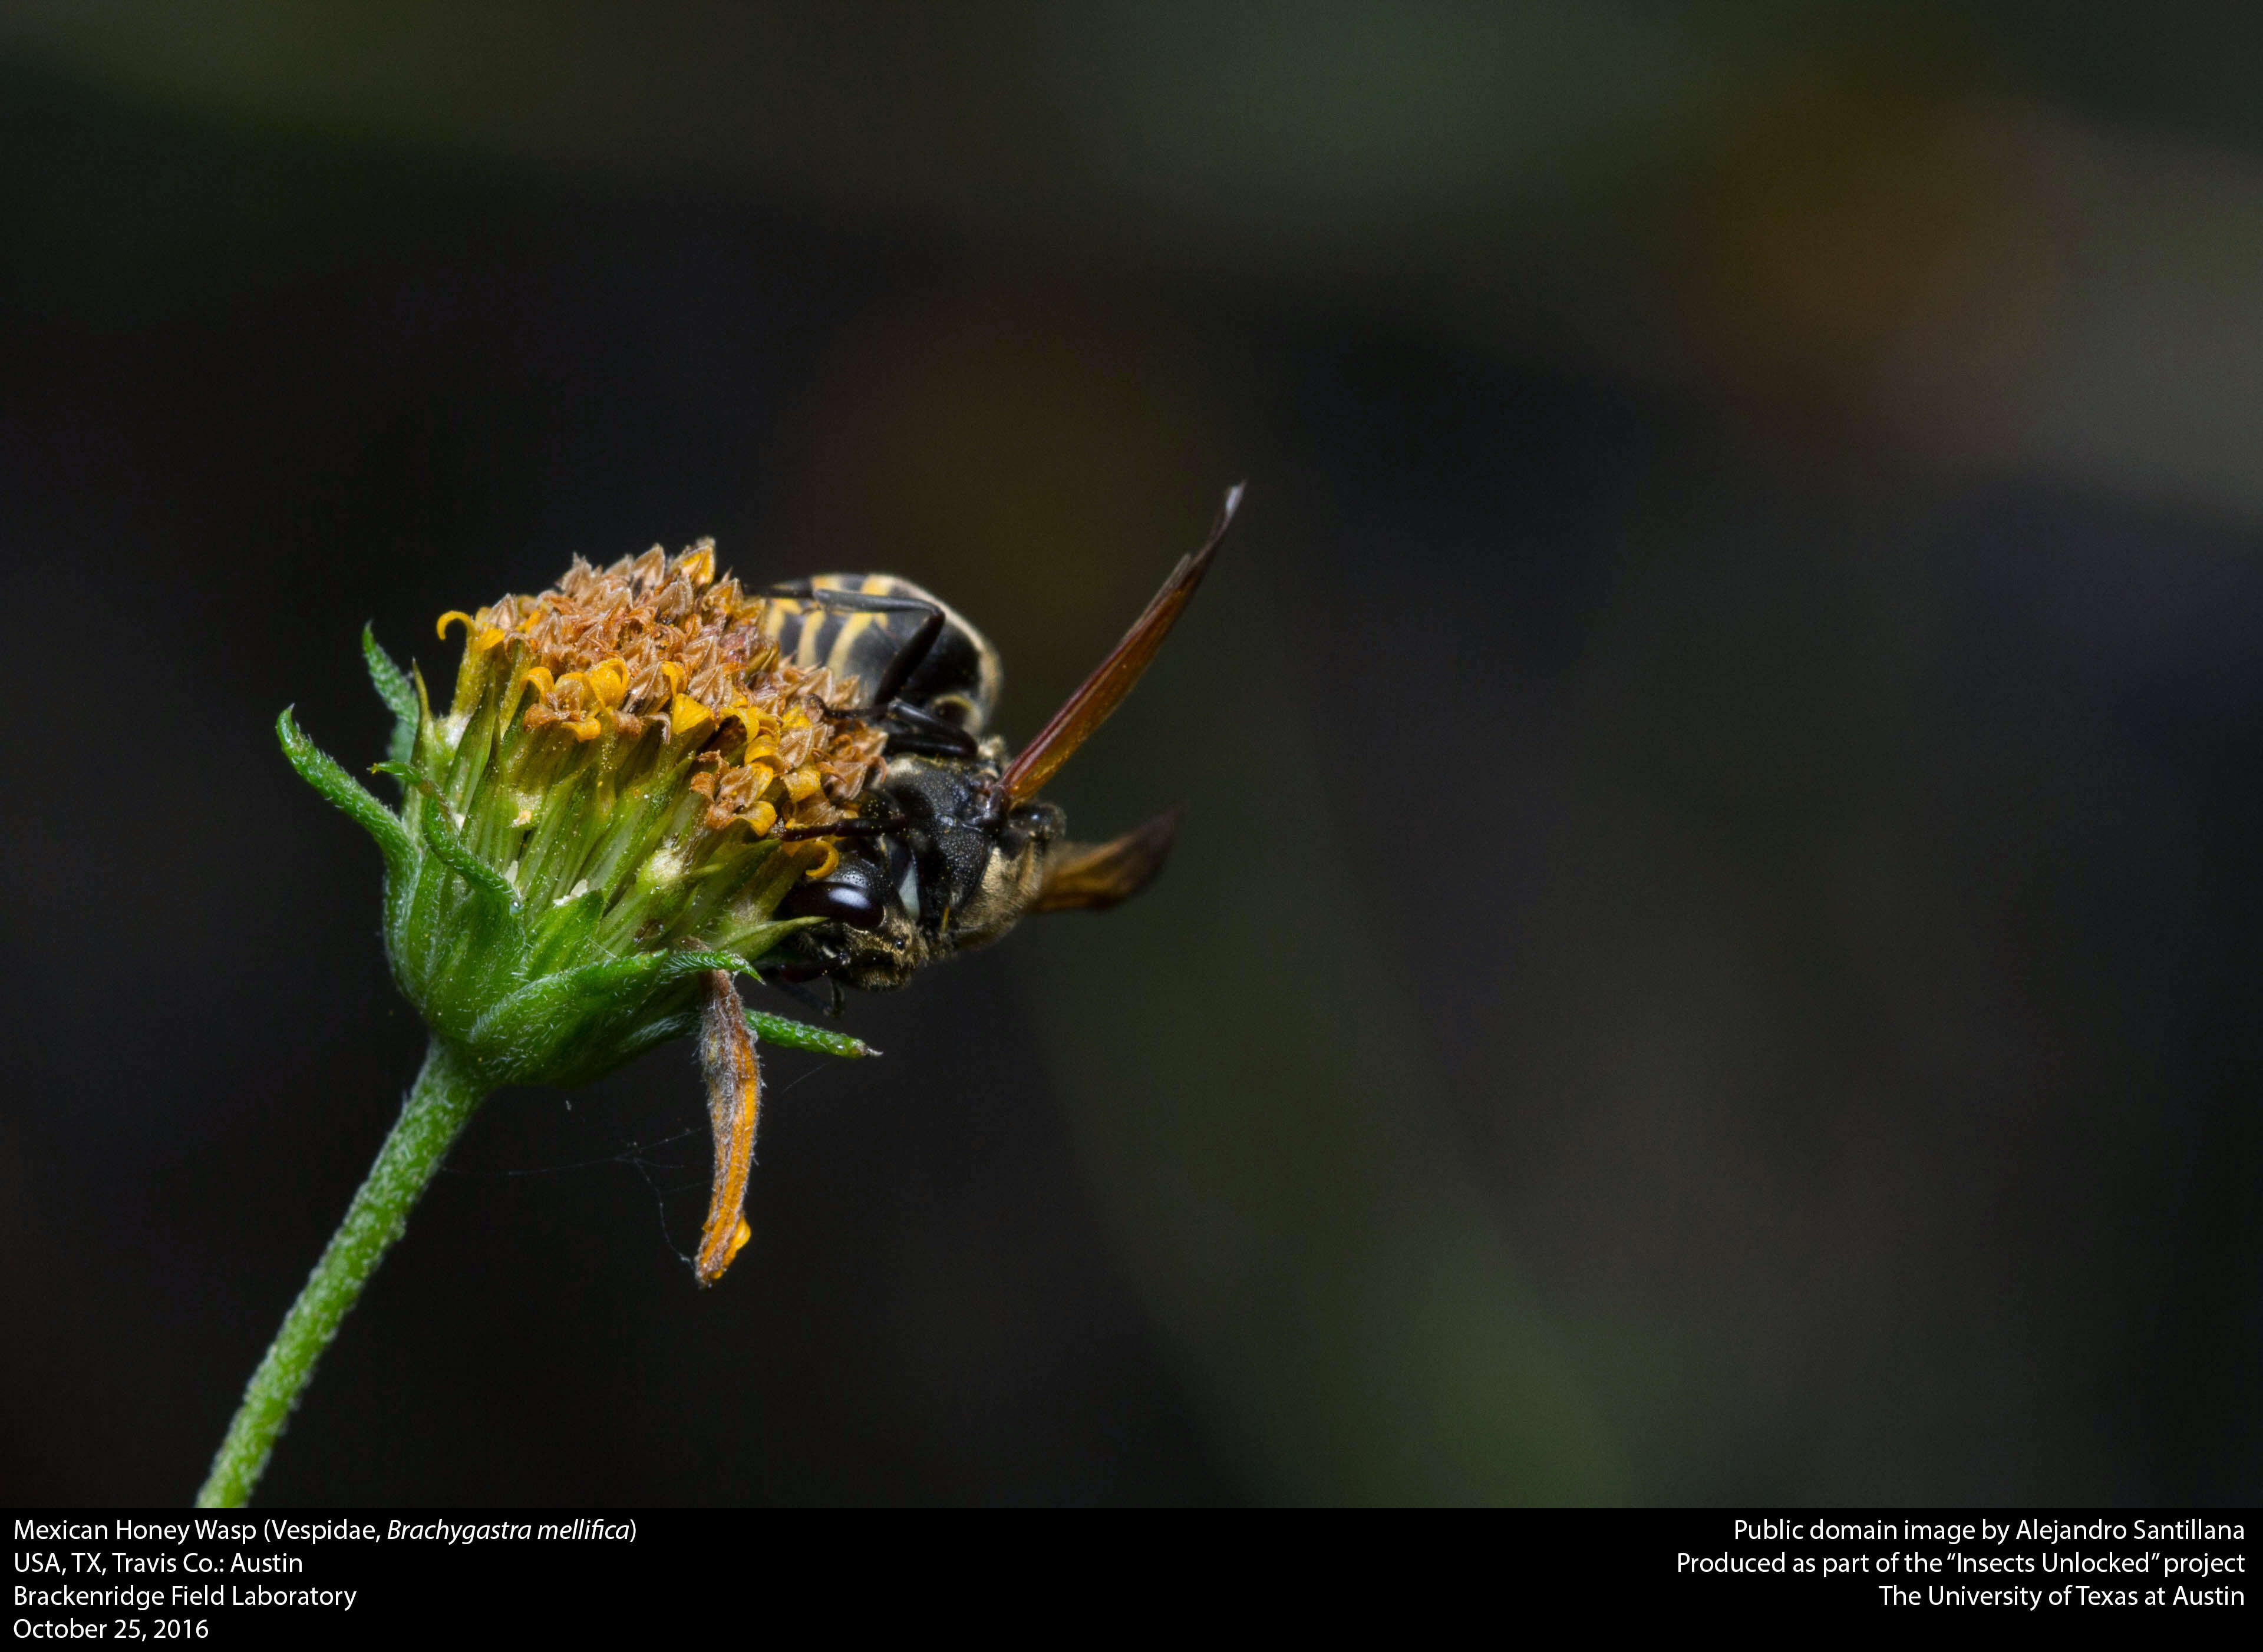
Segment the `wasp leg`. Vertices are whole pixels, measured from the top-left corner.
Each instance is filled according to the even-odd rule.
[[[824,965],[797,963],[784,965],[765,965],[762,977],[763,985],[779,992],[813,1011],[822,1014],[832,1014],[830,1007],[808,984],[822,977]]]
[[[772,836],[782,841],[798,841],[835,837],[864,838],[882,836],[900,826],[902,823],[893,816],[874,819],[853,818],[828,824],[784,828],[774,831]]]
[[[942,632],[945,617],[941,610],[932,604],[921,604],[928,610],[925,618],[911,638],[898,650],[871,695],[869,709],[890,708],[910,675],[927,659]]]
[[[710,1205],[694,1266],[699,1285],[711,1287],[723,1273],[751,1236],[743,1209],[752,1165],[761,1101],[760,1073],[755,1042],[746,1023],[744,1007],[731,976],[723,970],[707,971],[699,1050],[713,1136],[713,1173]]]
[[[891,746],[894,751],[968,758],[978,755],[979,745],[966,730],[915,704],[900,702],[879,709],[878,717],[892,725]]]
[[[826,974],[828,966],[821,963],[798,962],[781,965],[765,964],[760,977],[764,985],[782,992],[815,1012],[838,1020],[845,1006],[845,996],[839,980]],[[821,999],[811,983],[823,980],[828,995]]]

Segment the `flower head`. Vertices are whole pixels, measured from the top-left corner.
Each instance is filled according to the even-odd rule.
[[[286,711],[278,734],[299,773],[372,833],[386,861],[384,937],[395,979],[434,1032],[460,1050],[486,1083],[584,1083],[662,1042],[727,1014],[766,1040],[853,1056],[870,1053],[859,1041],[741,1009],[731,982],[813,920],[776,916],[785,894],[837,863],[838,848],[821,829],[853,818],[860,794],[880,768],[886,737],[852,712],[859,685],[784,660],[761,633],[762,602],[717,574],[711,542],[669,558],[658,548],[601,570],[578,561],[553,589],[441,617],[441,635],[461,624],[465,649],[447,712],[435,713],[421,675],[404,675],[365,631],[363,649],[374,682],[397,716],[387,772],[401,783],[401,808],[388,808],[307,739]],[[732,1090],[749,1114],[741,1136],[750,1150],[758,1087],[748,1047]],[[703,1280],[726,1266],[738,1238],[702,1247]]]
[[[434,718],[420,698],[414,764],[445,806],[465,849],[502,875],[530,913],[585,913],[583,941],[610,955],[687,947],[737,953],[751,963],[781,937],[770,913],[799,877],[822,874],[836,852],[826,840],[782,841],[784,828],[818,828],[846,819],[880,765],[885,737],[850,712],[859,685],[784,660],[759,627],[763,603],[716,574],[712,543],[704,541],[674,559],[655,549],[600,571],[579,560],[553,590],[441,618],[441,632],[461,622],[466,642],[448,714]]]

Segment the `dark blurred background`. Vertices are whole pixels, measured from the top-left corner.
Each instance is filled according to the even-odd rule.
[[[356,657],[359,626],[448,675],[433,616],[705,533],[750,582],[827,568],[895,570],[946,594],[1001,646],[1009,735],[1031,732],[1246,475],[1245,524],[1149,681],[1055,789],[1088,836],[1191,804],[1168,877],[1118,913],[1052,920],[846,1016],[884,1061],[774,1060],[748,1253],[711,1295],[680,1261],[705,1196],[705,1123],[690,1051],[667,1050],[582,1094],[511,1092],[487,1107],[327,1360],[264,1488],[273,1502],[2253,1501],[2263,1490],[2258,838],[2263,818],[2263,11],[2158,4],[991,6],[47,4],[0,17],[0,524],[18,710],[4,723],[5,1086],[0,1089],[0,1497],[175,1502],[192,1492],[250,1367],[376,1149],[423,1046],[380,955],[375,855],[283,766],[271,729],[281,705],[350,763],[377,756],[386,725]]]

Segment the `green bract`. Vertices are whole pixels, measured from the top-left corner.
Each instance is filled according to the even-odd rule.
[[[713,716],[635,717],[600,704],[596,716],[633,726],[579,737],[567,718],[529,727],[525,702],[548,675],[526,649],[469,635],[454,711],[433,714],[420,681],[402,672],[365,629],[362,646],[375,687],[396,716],[387,761],[373,767],[401,783],[398,813],[310,741],[286,710],[277,723],[283,750],[303,778],[371,834],[385,862],[383,935],[395,979],[434,1033],[459,1047],[488,1085],[586,1083],[656,1044],[694,1031],[700,1014],[698,977],[711,969],[745,973],[808,920],[777,920],[777,904],[809,870],[822,848],[755,836],[737,818],[714,825],[712,780],[716,769]],[[748,1021],[762,1041],[850,1057],[869,1053],[859,1040],[753,1012]]]
[[[693,1271],[702,1286],[719,1279],[751,1236],[742,1208],[762,1097],[754,1040],[853,1057],[871,1053],[859,1041],[745,1009],[734,984],[806,922],[775,915],[792,887],[839,864],[833,833],[880,766],[885,738],[854,713],[858,686],[784,660],[763,628],[764,604],[717,575],[712,545],[669,559],[658,549],[601,571],[578,560],[554,588],[442,619],[464,624],[465,650],[449,711],[435,715],[421,676],[405,673],[363,631],[365,661],[395,722],[381,770],[401,784],[397,812],[313,744],[286,710],[277,722],[283,750],[300,775],[372,837],[384,861],[383,935],[394,976],[430,1029],[426,1060],[373,1166],[255,1372],[198,1497],[201,1504],[235,1506],[249,1497],[318,1360],[481,1100],[504,1084],[588,1082],[665,1040],[698,1031],[715,1152],[714,1187]]]
[[[809,921],[724,920],[730,939],[722,945],[620,955],[607,946],[618,927],[604,923],[611,891],[591,889],[531,912],[506,876],[471,851],[444,783],[423,780],[408,763],[380,765],[411,779],[403,809],[397,814],[312,742],[286,710],[278,719],[278,735],[287,758],[304,780],[370,833],[385,861],[384,937],[394,978],[432,1029],[464,1049],[488,1084],[586,1084],[656,1044],[695,1031],[699,1016],[697,977],[711,969],[745,972],[784,935]],[[854,1058],[871,1053],[862,1041],[782,1017],[749,1011],[748,1023],[761,1042]],[[801,876],[798,866],[753,885],[751,905],[780,894]],[[373,675],[399,671],[365,632]],[[396,731],[394,749],[420,739],[413,717]]]

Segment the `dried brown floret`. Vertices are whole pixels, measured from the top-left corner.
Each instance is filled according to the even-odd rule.
[[[690,783],[708,800],[700,824],[719,833],[742,821],[758,836],[841,821],[884,763],[885,734],[855,715],[860,684],[784,660],[762,632],[763,599],[748,597],[735,579],[718,579],[712,541],[703,540],[672,559],[657,547],[601,570],[579,558],[550,591],[505,597],[476,613],[444,616],[466,623],[466,653],[452,716],[466,720],[485,694],[502,687],[509,715],[543,741],[590,747],[600,765],[628,779],[632,771],[691,757],[715,768],[712,779]]]

